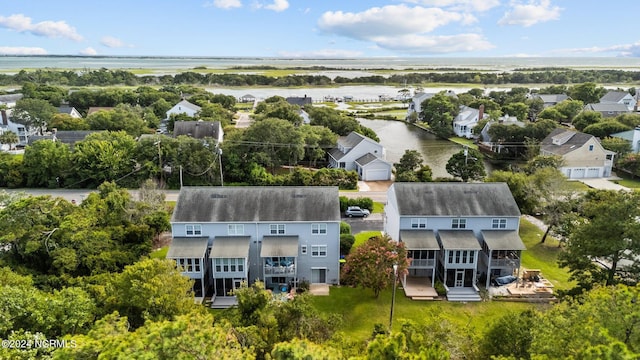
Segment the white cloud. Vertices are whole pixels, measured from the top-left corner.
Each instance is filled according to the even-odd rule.
[[[101,39],[100,43],[104,46],[111,48],[119,48],[127,46],[120,39],[110,36],[105,36]]]
[[[242,4],[240,0],[212,0],[214,1],[206,2],[203,7],[214,7],[222,9],[227,9],[238,8],[242,7]]]
[[[500,5],[500,0],[404,0],[405,2],[429,6],[440,7],[446,7],[451,10],[462,11],[476,11],[483,12]]]
[[[88,47],[80,51],[79,52],[80,55],[84,55],[88,56],[97,55],[97,51],[91,47]]]
[[[550,0],[529,0],[526,4],[516,1],[510,2],[511,10],[506,12],[502,18],[498,22],[499,25],[520,25],[526,27],[528,27],[540,22],[544,22],[559,19],[562,8],[551,5]]]
[[[7,17],[0,16],[0,26],[9,29],[20,32],[30,33],[37,36],[43,36],[51,38],[67,38],[76,41],[80,41],[84,38],[76,32],[76,29],[70,26],[64,21],[44,21],[37,23],[32,23],[32,19],[22,14],[15,14]]]
[[[288,0],[273,0],[273,2],[271,3],[266,4],[259,2],[255,2],[253,6],[254,8],[259,9],[263,8],[277,12],[281,12],[285,10],[289,7],[289,3]]]
[[[579,54],[613,54],[617,56],[630,57],[640,57],[640,41],[635,43],[629,44],[624,44],[614,45],[607,47],[600,47],[578,48],[568,49],[555,51],[562,53],[569,53],[574,55]]]
[[[478,22],[472,14],[447,11],[437,8],[427,8],[419,6],[412,7],[402,4],[379,7],[375,7],[359,13],[338,12],[325,12],[318,21],[318,28],[325,32],[359,40],[374,42],[377,47],[397,51],[422,54],[460,52],[485,50],[495,47],[479,34],[430,35],[426,34],[451,23],[458,23],[466,25]]]
[[[47,51],[42,48],[36,47],[0,47],[0,55],[46,55]]]
[[[474,17],[465,15],[455,12],[450,12],[435,8],[411,7],[404,5],[390,5],[382,7],[375,7],[359,13],[354,13],[338,11],[334,12],[325,12],[318,21],[319,28],[326,32],[363,40],[368,40],[377,36],[393,36],[431,32],[437,28],[453,22],[462,22],[467,23],[474,21]]]
[[[283,57],[298,58],[350,58],[359,57],[363,55],[360,51],[347,50],[333,49],[321,49],[321,50],[294,52],[289,52],[285,51],[279,52],[279,56]]]
[[[381,37],[374,39],[375,43],[381,48],[415,54],[441,54],[457,52],[468,52],[489,50],[496,47],[479,34],[463,34],[439,36],[428,36],[412,34],[405,35],[394,37]]]

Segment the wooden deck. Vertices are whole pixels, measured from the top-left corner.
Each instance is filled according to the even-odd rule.
[[[431,285],[431,278],[427,277],[423,277],[407,276],[403,285],[405,295],[413,300],[434,300],[438,299],[438,295],[435,289]]]

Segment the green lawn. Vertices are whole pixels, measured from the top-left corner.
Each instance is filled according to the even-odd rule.
[[[473,149],[478,149],[478,146],[475,144],[473,139],[469,139],[458,137],[452,137],[448,139],[448,140],[461,145],[466,146]]]
[[[401,288],[396,291],[396,301],[394,311],[394,329],[398,329],[402,319],[409,319],[420,323],[434,316],[440,316],[458,328],[469,325],[475,333],[482,332],[487,322],[509,311],[516,312],[533,308],[545,308],[550,305],[496,301],[473,303],[458,303],[443,301],[414,301],[405,297]],[[376,300],[371,290],[338,286],[331,286],[330,296],[320,296],[312,297],[312,302],[318,310],[324,313],[338,313],[344,321],[340,330],[355,340],[365,340],[369,338],[376,323],[388,325],[392,290],[384,290]],[[520,236],[527,248],[523,253],[522,266],[529,269],[540,269],[544,277],[553,283],[556,289],[567,289],[572,285],[568,280],[568,273],[563,269],[558,268],[556,261],[557,255],[561,250],[556,239],[549,237],[544,245],[539,243],[544,232],[522,218],[520,225]],[[369,238],[380,234],[379,231],[356,233],[354,247],[360,245]]]
[[[151,252],[150,257],[150,258],[155,259],[165,259],[168,251],[169,250],[169,246],[165,246],[155,251]]]
[[[372,213],[384,213],[384,204],[379,202],[374,202],[373,205]]]
[[[614,180],[613,182],[620,185],[630,188],[635,189],[640,189],[640,180],[633,178],[635,179],[627,178],[626,177],[619,180]]]

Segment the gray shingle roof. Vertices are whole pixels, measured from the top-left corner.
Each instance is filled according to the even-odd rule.
[[[616,103],[610,102],[612,103],[593,103],[585,105],[585,110],[589,111],[606,112],[628,112],[629,110],[626,105],[620,103]]]
[[[201,110],[201,107],[190,102],[186,100],[182,100],[173,107],[178,106],[187,108],[197,112]]]
[[[368,138],[365,136],[356,132],[351,132],[350,134],[345,137],[340,137],[337,142],[345,147],[352,148],[359,144],[361,142]]]
[[[214,239],[210,255],[211,258],[247,258],[249,255],[249,246],[250,236],[216,236]]]
[[[208,244],[208,239],[205,237],[177,237],[173,239],[168,251],[166,257],[171,259],[180,258],[203,258],[205,254]]]
[[[612,102],[617,103],[622,100],[625,96],[629,95],[629,93],[628,92],[620,91],[610,91],[600,98],[600,102],[602,103],[607,102]]]
[[[182,135],[186,135],[194,138],[201,139],[207,137],[218,139],[220,128],[220,123],[216,121],[215,122],[201,121],[175,121],[174,126],[173,135],[176,137]]]
[[[395,192],[395,196],[400,215],[407,216],[520,216],[520,211],[506,183],[394,183],[390,189]]]
[[[282,187],[278,186],[268,187],[182,187],[172,218],[172,222],[243,222],[266,221],[340,221],[340,213],[338,187]]]
[[[401,230],[400,233],[400,238],[401,242],[405,243],[406,249],[417,250],[440,250],[437,240],[433,231],[431,230]]]
[[[477,239],[474,234],[473,230],[440,230],[438,234],[440,238],[442,245],[445,250],[480,250],[482,249]]]
[[[514,230],[510,231],[504,230],[482,230],[481,232],[485,242],[490,250],[526,250],[526,248],[519,236],[518,232]]]
[[[385,161],[381,159],[370,153],[368,153],[355,160],[357,161],[354,161],[361,166],[362,166],[366,165],[376,160],[378,160]]]
[[[580,132],[573,131],[561,128],[556,128],[541,142],[541,150],[557,155],[564,155],[585,145],[587,141],[595,137],[591,135]],[[572,134],[574,134],[565,142],[558,145],[554,144],[554,138],[563,137],[567,137]]]

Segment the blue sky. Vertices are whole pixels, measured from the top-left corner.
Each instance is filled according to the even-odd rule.
[[[321,58],[364,57],[418,57],[565,56],[640,56],[640,32],[635,19],[640,12],[640,2],[636,0],[612,0],[605,2],[593,0],[216,0],[122,0],[97,1],[76,0],[3,0],[0,9],[0,54],[102,55],[149,56],[243,56]]]

